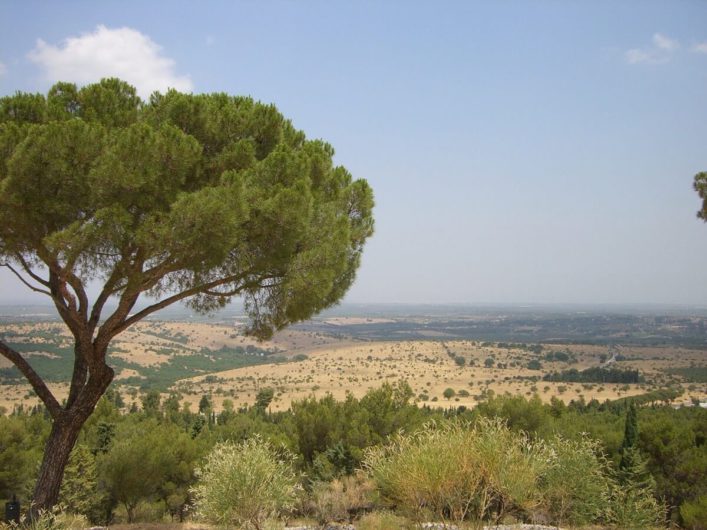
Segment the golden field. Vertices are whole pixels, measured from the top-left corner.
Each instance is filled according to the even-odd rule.
[[[679,348],[631,347],[608,348],[603,346],[547,344],[539,354],[517,348],[506,348],[470,340],[441,341],[437,339],[372,342],[296,329],[279,333],[270,341],[260,343],[242,334],[240,324],[157,321],[140,322],[119,336],[113,345],[112,356],[131,363],[131,367],[116,370],[116,385],[128,406],[134,401],[140,403],[140,392],[136,386],[121,383],[128,377],[142,377],[141,368],[158,368],[171,359],[220,349],[253,346],[286,358],[307,356],[304,360],[244,367],[220,371],[191,373],[175,382],[164,394],[176,391],[195,411],[202,396],[211,395],[216,411],[220,410],[225,399],[231,400],[236,407],[252,405],[259,389],[270,386],[276,391],[271,410],[286,410],[292,401],[313,395],[319,397],[329,393],[337,399],[344,399],[349,392],[358,397],[386,382],[408,381],[420,405],[472,407],[490,393],[530,396],[537,394],[545,402],[556,396],[566,402],[578,399],[603,401],[642,393],[677,380],[665,374],[662,369],[705,364],[704,351]],[[646,382],[632,385],[614,384],[559,383],[531,380],[550,371],[597,366],[615,354],[625,357],[616,366],[641,370]],[[37,345],[37,349],[27,354],[30,363],[35,356],[52,354],[42,351],[41,333],[50,334],[59,345],[70,347],[70,337],[59,323],[5,324],[0,331],[13,334],[14,340]],[[30,406],[38,402],[26,384],[2,384],[0,388],[0,405],[8,411],[20,404]],[[707,385],[682,383],[686,391],[681,400],[707,399]],[[572,357],[572,363],[543,360],[548,351],[563,351]],[[349,318],[330,319],[332,325],[370,323],[373,319]],[[53,383],[51,387],[59,399],[67,397],[67,384]],[[526,366],[531,359],[539,359],[542,367],[533,371]],[[457,395],[448,400],[442,396],[446,388],[452,388]],[[464,358],[464,366],[456,364],[454,357]],[[495,359],[492,367],[484,365],[488,358]],[[7,366],[7,362],[0,358],[0,367]]]

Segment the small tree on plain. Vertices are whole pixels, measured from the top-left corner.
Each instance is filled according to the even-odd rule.
[[[260,389],[256,395],[255,409],[256,408],[264,412],[268,408],[274,397],[274,389],[270,387]]]

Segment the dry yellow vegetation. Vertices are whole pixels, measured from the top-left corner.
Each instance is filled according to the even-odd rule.
[[[490,393],[532,396],[537,393],[544,402],[555,396],[567,402],[581,398],[601,401],[643,393],[649,390],[651,385],[665,382],[664,369],[704,363],[704,352],[680,348],[618,347],[612,352],[623,357],[619,367],[639,369],[646,377],[646,383],[638,385],[583,383],[559,383],[531,380],[550,371],[597,366],[612,353],[605,346],[585,345],[547,345],[540,356],[518,348],[501,348],[474,341],[442,341],[438,339],[407,341],[367,342],[300,330],[289,330],[276,334],[271,341],[260,343],[238,332],[239,324],[214,324],[194,322],[146,321],[134,326],[115,341],[113,355],[141,367],[156,367],[175,356],[192,354],[205,348],[212,350],[252,345],[288,357],[305,354],[306,360],[276,364],[266,364],[210,373],[203,373],[178,381],[170,390],[179,392],[195,411],[203,394],[211,395],[216,411],[220,410],[225,399],[230,399],[236,407],[253,404],[258,390],[269,386],[276,390],[271,410],[286,410],[293,401],[313,395],[319,397],[329,393],[342,400],[349,392],[358,397],[386,382],[408,381],[420,403],[444,407],[461,405],[472,407]],[[37,403],[26,384],[0,386],[0,406],[8,410],[21,403],[27,406]],[[20,334],[35,331],[51,333],[70,344],[70,337],[57,323],[12,324],[2,328]],[[564,351],[573,358],[573,363],[543,360],[546,351]],[[140,400],[137,388],[121,385],[120,390],[127,404]],[[701,384],[691,388],[684,398],[707,399],[707,389]],[[116,382],[142,375],[138,369],[124,368],[116,372]],[[369,323],[371,319],[355,318],[331,319],[331,325]],[[52,384],[51,388],[60,400],[66,397],[69,388],[64,384]],[[539,358],[543,368],[534,370],[527,368],[528,360]],[[443,394],[448,387],[457,394],[448,401]],[[457,365],[455,357],[464,358],[464,366]],[[485,360],[493,358],[493,366],[485,366]],[[41,340],[31,339],[38,343],[38,355],[41,350]]]

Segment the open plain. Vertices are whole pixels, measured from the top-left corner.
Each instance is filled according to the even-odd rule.
[[[623,316],[605,315],[599,326],[595,317],[583,321],[595,325],[591,341],[581,338],[593,332],[554,313],[460,314],[381,314],[380,309],[371,316],[332,314],[276,334],[271,341],[259,342],[245,334],[245,318],[238,315],[209,320],[177,316],[173,319],[140,322],[113,342],[109,359],[116,372],[114,387],[121,395],[126,407],[140,406],[143,393],[155,388],[165,396],[175,394],[194,411],[205,394],[218,412],[227,399],[237,408],[253,405],[259,389],[272,388],[275,395],[270,407],[272,411],[288,409],[292,401],[329,394],[343,400],[349,392],[357,398],[381,384],[407,381],[419,406],[471,407],[495,394],[537,396],[546,403],[555,397],[567,403],[573,400],[611,400],[669,387],[683,390],[679,404],[707,400],[707,384],[704,379],[707,353],[699,344],[702,316],[652,318],[655,330],[648,329],[642,316],[636,322]],[[66,398],[72,348],[69,334],[60,322],[6,318],[0,327],[0,335],[19,348],[38,371],[46,376],[59,399]],[[7,413],[19,406],[30,407],[40,403],[31,390],[4,360],[0,362],[0,405]],[[578,371],[595,367],[639,371],[641,381],[632,383],[544,381],[546,374],[574,369]],[[657,334],[657,328],[669,330],[670,334]],[[632,330],[640,327],[642,337]],[[538,339],[529,342],[529,334]]]

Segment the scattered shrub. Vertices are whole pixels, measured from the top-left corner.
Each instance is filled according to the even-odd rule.
[[[283,451],[277,451],[267,442],[258,437],[254,437],[239,444],[227,443],[217,444],[209,454],[203,467],[197,470],[199,481],[192,490],[197,515],[210,522],[223,526],[236,525],[262,530],[266,521],[289,509],[294,505],[299,487],[296,475],[293,471],[291,456]]]
[[[527,368],[533,370],[541,370],[542,368],[542,364],[539,360],[535,359],[533,359],[527,363]]]

